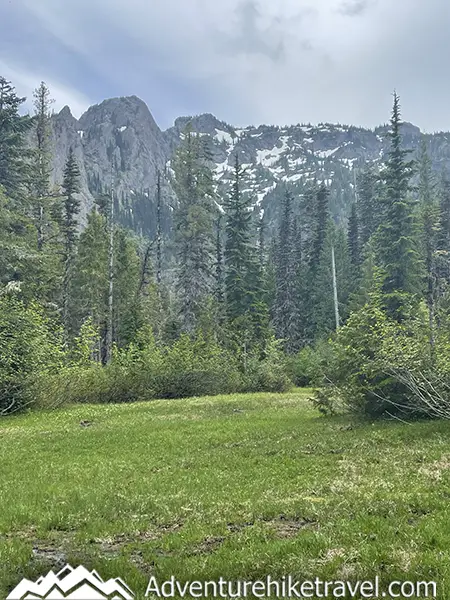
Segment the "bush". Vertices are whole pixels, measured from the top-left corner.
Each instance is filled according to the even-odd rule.
[[[156,396],[160,398],[168,398],[185,397],[208,394],[213,395],[234,391],[240,387],[240,377],[236,361],[232,356],[211,339],[207,340],[200,335],[193,338],[187,335],[183,335],[171,346],[164,348],[161,352],[161,359],[155,369],[154,357],[148,362],[144,362],[143,368],[150,371]]]
[[[121,403],[158,398],[174,398],[208,394],[212,395],[234,391],[241,386],[241,381],[235,360],[213,341],[204,339],[200,336],[192,339],[188,336],[182,336],[172,346],[160,348],[150,334],[146,340],[141,339],[139,345],[133,345],[125,351],[116,351],[110,365],[103,367],[97,363],[88,364],[84,361],[61,369],[58,374],[44,375],[40,377],[35,386],[35,392],[40,407],[52,407],[74,403]]]
[[[256,352],[248,357],[245,370],[241,368],[237,357],[217,344],[212,338],[208,339],[200,335],[193,337],[184,334],[170,346],[161,347],[155,341],[151,333],[142,332],[136,343],[124,351],[115,351],[112,363],[105,367],[93,362],[86,362],[86,352],[83,360],[62,369],[56,374],[47,373],[39,377],[33,389],[40,407],[53,407],[74,403],[115,403],[158,398],[177,398],[204,395],[213,395],[244,391],[267,391],[276,392],[286,390],[292,385],[285,372],[284,357],[275,339],[267,345],[265,356],[261,358]],[[88,349],[89,345],[81,344]]]
[[[326,374],[330,387],[334,386],[335,410],[341,406],[359,414],[373,418],[388,415],[424,416],[423,406],[419,405],[410,388],[398,374],[407,370],[414,373],[426,372],[431,366],[431,357],[426,320],[426,307],[422,306],[414,315],[404,320],[401,324],[388,318],[375,297],[359,311],[352,314],[347,324],[340,329],[331,343],[334,355]],[[326,394],[328,405],[330,401],[330,393]]]
[[[329,373],[335,357],[335,353],[333,348],[328,340],[322,340],[317,342],[314,346],[308,346],[299,351],[298,354],[288,360],[288,372],[295,385],[302,387],[319,386],[324,385],[326,381],[326,373]]]
[[[286,359],[281,349],[281,341],[272,338],[267,342],[263,358],[256,352],[250,355],[247,360],[243,379],[245,391],[258,391],[281,392],[286,391],[293,385],[287,373]]]
[[[36,382],[41,376],[55,372],[62,365],[63,355],[61,339],[58,331],[52,331],[41,309],[33,304],[27,306],[14,295],[5,293],[0,296],[0,414],[7,414],[22,409],[34,401],[33,393]]]

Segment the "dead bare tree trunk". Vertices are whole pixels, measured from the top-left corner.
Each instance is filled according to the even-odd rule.
[[[333,286],[334,308],[335,314],[336,330],[338,330],[340,325],[340,320],[338,302],[337,282],[336,278],[336,274],[335,255],[334,246],[332,246],[332,274]]]
[[[113,167],[112,165],[111,174],[111,192],[109,218],[109,270],[108,277],[109,281],[108,300],[108,313],[106,337],[105,358],[105,363],[108,364],[111,360],[112,356],[113,334],[113,311],[114,289],[114,180]]]
[[[161,173],[158,168],[157,179],[157,220],[156,243],[157,265],[156,281],[157,280],[158,287],[160,286],[162,278],[162,238],[161,215],[161,204],[162,200],[161,193]]]

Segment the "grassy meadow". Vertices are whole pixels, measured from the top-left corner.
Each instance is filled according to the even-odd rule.
[[[24,576],[34,579],[67,563],[98,569],[104,578],[121,576],[140,598],[152,574],[162,581],[173,575],[181,580],[204,579],[250,579],[291,574],[300,579],[359,579],[380,576],[382,581],[429,579],[438,581],[440,598],[450,598],[450,586],[450,422],[427,422],[410,424],[394,421],[372,424],[319,416],[307,403],[308,390],[297,390],[284,394],[257,394],[210,397],[120,405],[80,405],[52,412],[36,412],[0,420],[0,597],[4,597]]]

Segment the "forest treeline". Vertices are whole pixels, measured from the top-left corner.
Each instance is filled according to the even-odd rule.
[[[111,188],[98,196],[84,226],[80,227],[80,169],[72,149],[68,153],[62,181],[52,186],[51,93],[43,82],[34,93],[34,115],[21,115],[24,99],[18,97],[12,84],[0,76],[0,415],[32,406],[50,407],[72,402],[114,402],[257,390],[282,391],[293,383],[321,388],[313,401],[325,413],[345,408],[372,415],[447,416],[450,297],[450,183],[445,173],[434,174],[424,141],[417,164],[412,162],[402,145],[399,101],[396,95],[391,119],[390,150],[381,169],[369,165],[359,171],[347,224],[336,224],[330,216],[328,187],[313,181],[299,197],[286,184],[276,234],[270,234],[264,216],[246,190],[246,174],[236,155],[229,185],[218,189],[205,140],[188,127],[166,173],[159,173],[155,195],[157,219],[155,239],[147,240],[116,224],[114,180],[121,168],[112,161]],[[162,187],[166,178],[175,194],[174,230],[169,239],[161,233]]]

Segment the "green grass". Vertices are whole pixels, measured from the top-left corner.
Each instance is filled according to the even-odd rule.
[[[267,394],[240,395],[153,402],[129,405],[83,406],[6,418],[0,421],[0,598],[25,576],[34,578],[66,561],[98,569],[104,577],[122,576],[133,590],[144,592],[151,574],[164,581],[174,575],[179,579],[250,579],[291,574],[300,579],[372,578],[378,574],[383,581],[434,579],[439,583],[440,598],[450,598],[450,586],[450,422],[352,424],[342,419],[319,417],[306,401],[307,391],[297,390],[283,395]],[[87,427],[80,426],[82,419],[93,423]]]

